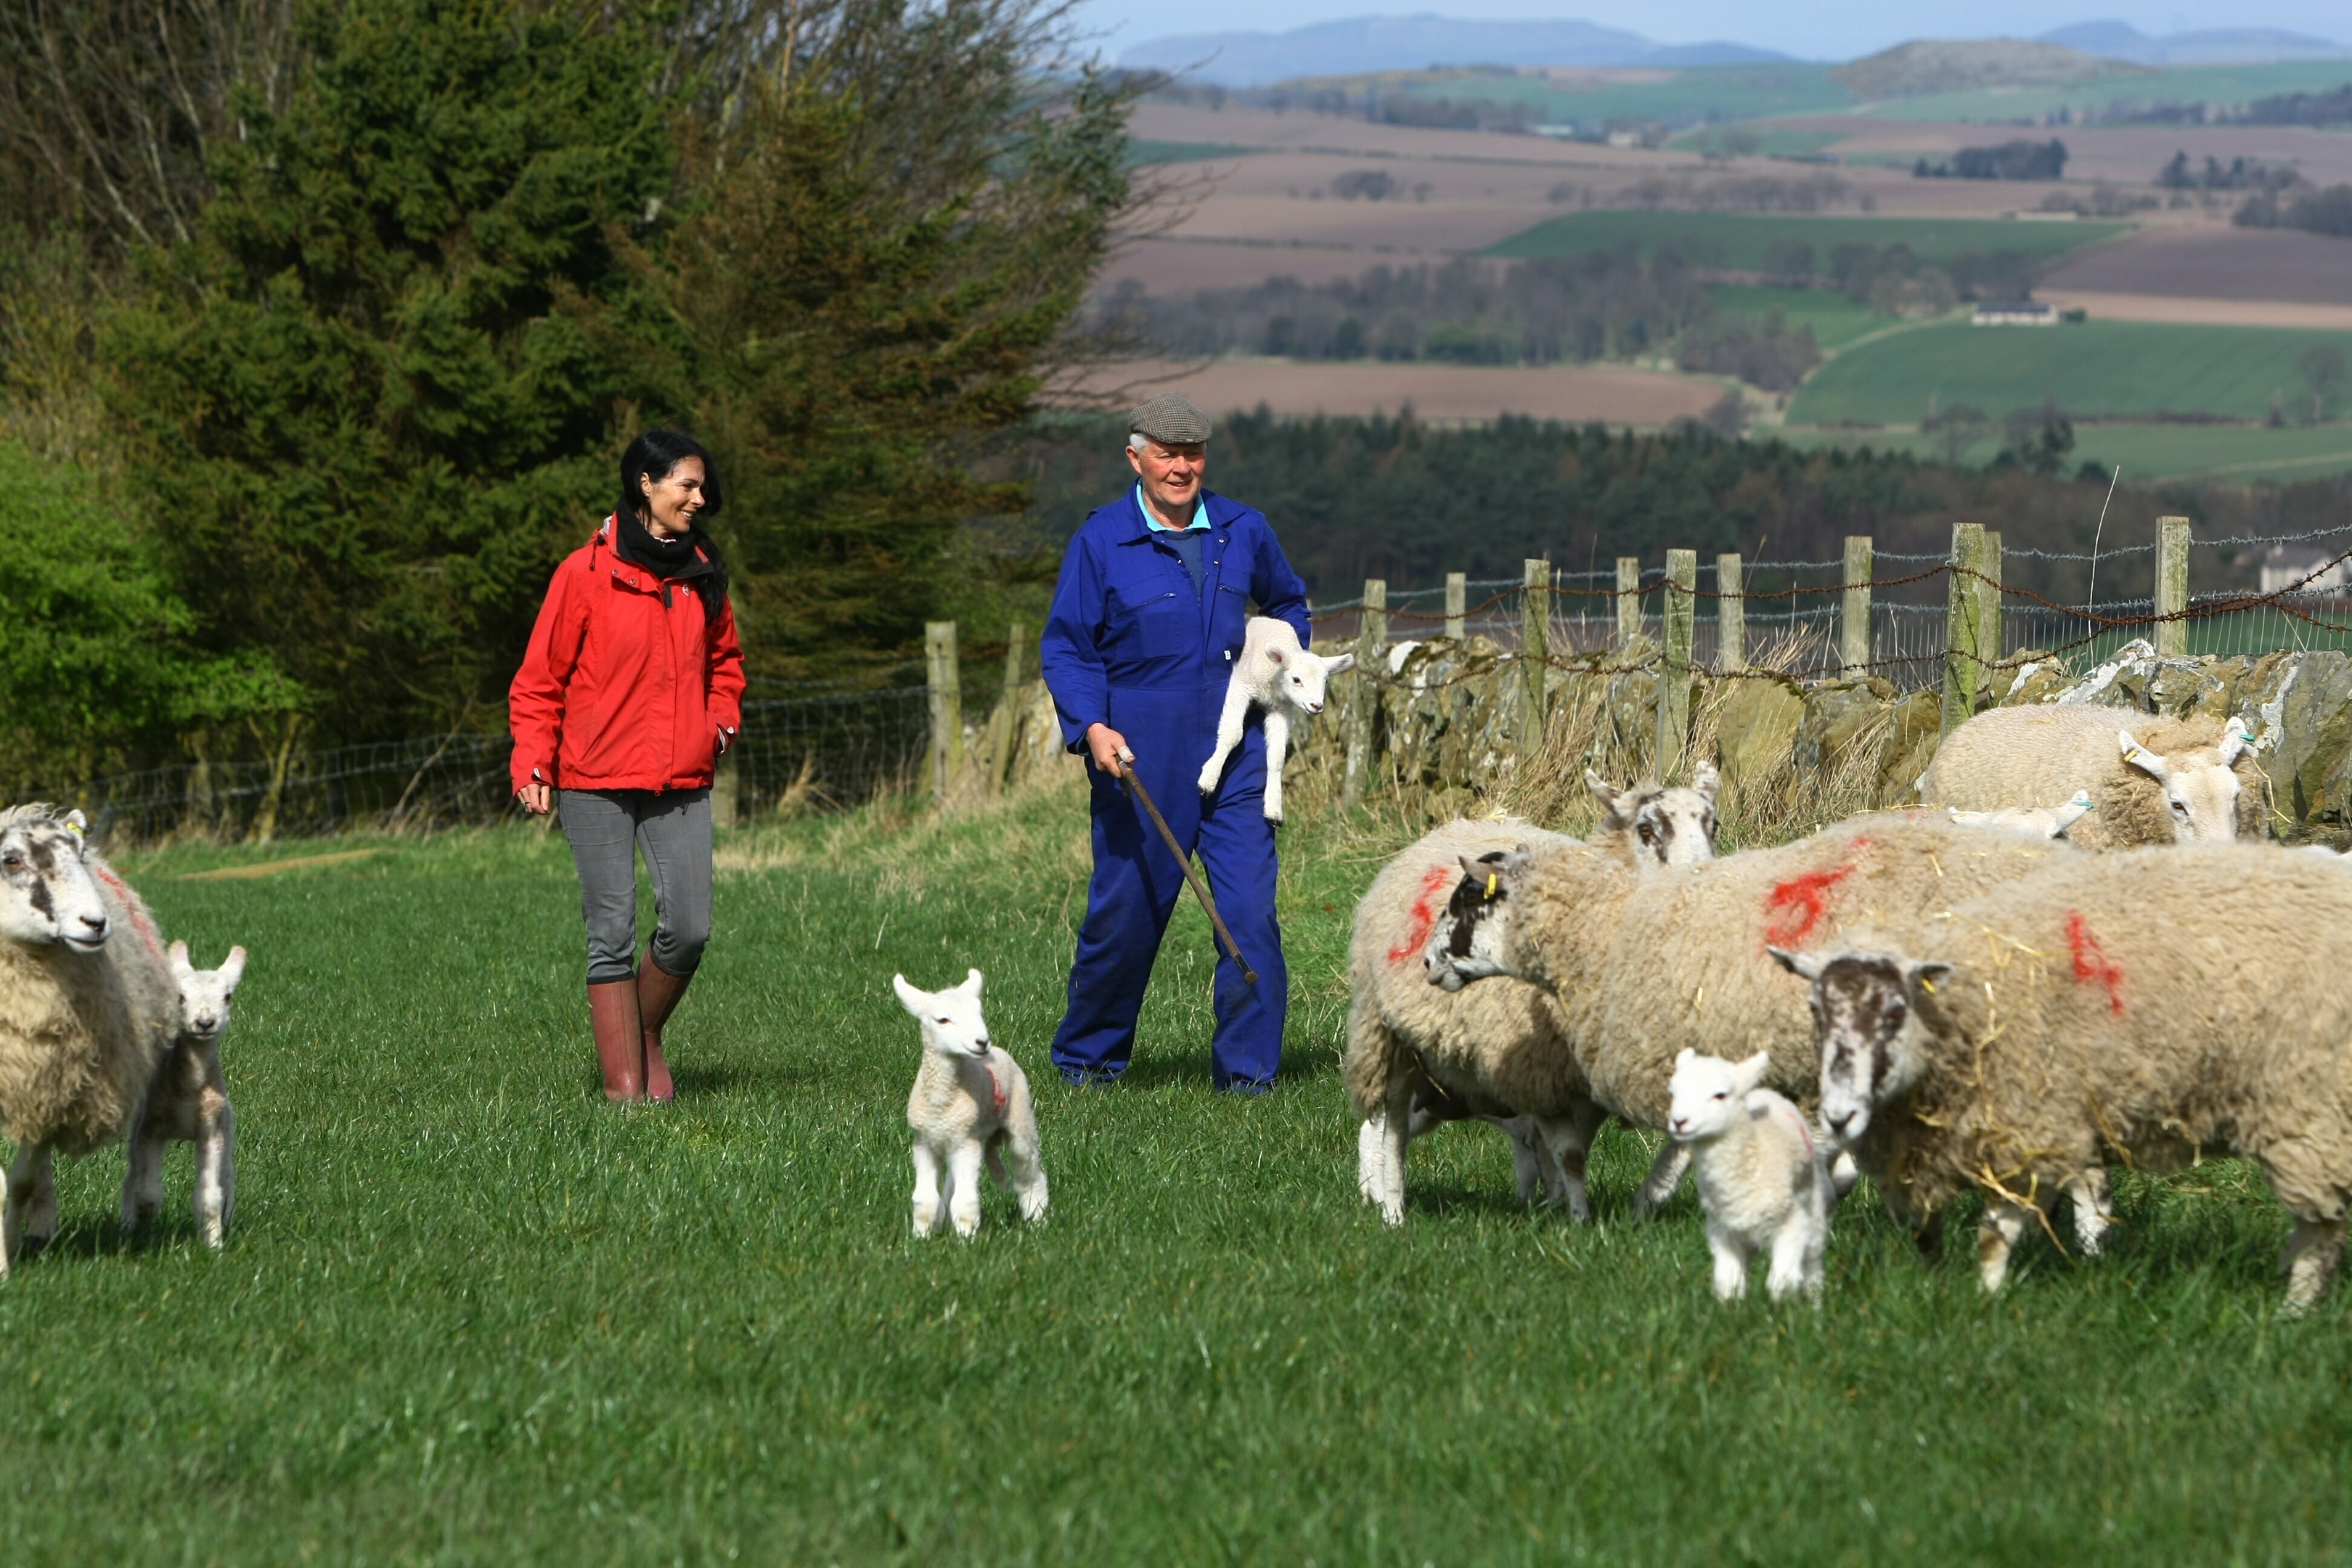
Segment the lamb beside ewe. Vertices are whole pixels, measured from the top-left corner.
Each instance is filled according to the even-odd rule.
[[[919,1023],[925,1051],[906,1113],[916,1136],[911,1156],[917,1180],[912,1201],[912,1226],[918,1237],[935,1233],[944,1202],[959,1237],[974,1236],[981,1222],[980,1174],[983,1162],[999,1184],[1015,1191],[1024,1220],[1042,1220],[1049,1199],[1028,1079],[1016,1060],[990,1042],[981,1009],[982,973],[971,968],[962,985],[929,994],[894,974],[893,986],[903,1006]]]
[[[2148,719],[2096,707],[2059,705],[1994,709],[1972,718],[1947,737],[1916,784],[1924,805],[1988,812],[2087,792],[2093,809],[2067,835],[2085,849],[2260,837],[2263,834],[2261,782],[2242,721]]]
[[[2255,1160],[2295,1223],[2284,1258],[2288,1312],[2304,1310],[2323,1293],[2341,1251],[2352,1191],[2352,995],[2340,982],[2352,964],[2352,879],[2308,856],[2201,845],[2191,849],[2053,860],[2030,876],[1941,915],[1923,910],[1780,963],[1811,982],[1822,1121],[1879,1183],[1890,1210],[1919,1228],[1965,1189],[1987,1193],[1979,1251],[1983,1288],[1997,1291],[2028,1219],[2112,1149],[2140,1169],[2176,1167],[2209,1153],[2240,1153]]]
[[[121,1139],[166,1046],[180,1027],[178,999],[145,905],[88,847],[83,815],[36,805],[0,810],[0,1130],[18,1145],[0,1216],[0,1277],[27,1243],[37,1245],[53,1234],[56,1221],[52,1158],[57,1152],[78,1156]]]
[[[1728,1301],[1745,1297],[1749,1259],[1760,1249],[1769,1256],[1768,1291],[1778,1301],[1801,1288],[1819,1304],[1832,1193],[1829,1171],[1803,1113],[1789,1100],[1760,1086],[1770,1061],[1763,1052],[1736,1063],[1683,1049],[1669,1085],[1668,1134],[1677,1145],[1689,1149],[1713,1262],[1717,1298]]]
[[[1467,995],[1505,977],[1541,986],[1559,1002],[1562,1029],[1594,1103],[1639,1128],[1664,1127],[1673,1065],[1681,1049],[1734,1058],[1769,1052],[1769,1088],[1810,1100],[1817,1076],[1810,1018],[1768,956],[1767,946],[1815,949],[1885,915],[1936,910],[2000,886],[2071,850],[2060,845],[1958,827],[1920,812],[1855,818],[1785,847],[1741,852],[1662,876],[1640,877],[1590,846],[1538,843],[1464,858],[1461,878],[1423,951],[1427,982]],[[1636,1202],[1643,1213],[1670,1194],[1680,1166],[1662,1158]],[[1472,1090],[1485,1089],[1475,1053],[1446,1061]],[[1366,1089],[1388,1088],[1393,1131],[1400,1094],[1392,1084],[1366,1074]]]
[[[1229,756],[1242,743],[1247,714],[1253,706],[1263,708],[1267,765],[1262,815],[1270,821],[1282,819],[1282,770],[1286,754],[1292,711],[1309,717],[1323,711],[1328,678],[1353,667],[1354,655],[1318,656],[1300,646],[1296,629],[1289,623],[1274,617],[1253,616],[1246,622],[1244,647],[1232,672],[1218,724],[1215,746],[1199,775],[1198,787],[1203,795],[1216,791]]]
[[[194,1143],[198,1162],[191,1207],[206,1246],[221,1248],[234,1208],[234,1118],[220,1063],[220,1043],[247,956],[243,946],[233,947],[220,968],[207,972],[194,969],[185,942],[174,941],[166,952],[181,1005],[182,1028],[167,1048],[129,1129],[129,1160],[121,1197],[121,1223],[126,1230],[138,1230],[155,1216],[162,1205],[163,1159],[168,1142]]]
[[[2055,807],[2011,806],[1995,810],[1966,810],[1948,807],[1948,816],[1956,825],[2021,833],[2031,837],[2047,839],[2066,837],[2073,826],[2094,808],[2088,791],[2077,791],[2070,800]]]

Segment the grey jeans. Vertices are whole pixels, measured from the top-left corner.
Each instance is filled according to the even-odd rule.
[[[712,828],[709,789],[688,791],[559,790],[559,816],[580,874],[588,952],[588,982],[593,984],[631,978],[636,972],[635,850],[641,847],[656,894],[656,923],[651,941],[652,961],[665,972],[682,978],[695,973],[710,935],[712,901]]]

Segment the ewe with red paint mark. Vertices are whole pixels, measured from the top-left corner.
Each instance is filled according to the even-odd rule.
[[[1906,1222],[1925,1226],[1956,1195],[1975,1187],[1989,1194],[1979,1245],[1983,1288],[1998,1290],[2028,1220],[2118,1150],[2142,1171],[2182,1164],[2210,1152],[2252,1157],[2296,1222],[2285,1256],[2288,1311],[2301,1311],[2323,1293],[2341,1249],[2352,1195],[2352,996],[2340,979],[2352,966],[2352,878],[2313,857],[2223,844],[2103,857],[2056,858],[2028,877],[1942,915],[1916,913],[1815,955],[1790,955],[1789,966],[1811,981],[1822,1115]],[[2083,909],[2101,910],[2095,937],[2084,925]]]

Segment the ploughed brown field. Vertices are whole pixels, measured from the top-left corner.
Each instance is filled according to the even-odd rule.
[[[2043,292],[2074,290],[2226,300],[2277,300],[2310,305],[2352,306],[2352,241],[2289,230],[2242,229],[2221,225],[2150,226],[2134,235],[2059,258],[2042,277]]]
[[[2158,173],[2177,153],[2185,152],[2198,166],[2210,155],[2227,167],[2237,157],[2296,167],[2306,181],[2322,185],[2352,181],[2352,137],[2311,128],[2277,126],[2064,126],[2038,131],[1958,121],[1873,120],[1842,116],[1814,116],[1770,121],[1772,129],[1822,132],[1840,137],[1822,150],[1834,155],[1947,158],[1960,147],[1987,145],[2014,137],[2062,139],[2070,153],[2065,171],[2069,185],[2103,180],[2137,190],[2149,189]],[[1978,185],[2006,192],[2010,207],[2048,186],[1992,182],[1914,181],[1915,185]]]
[[[1618,365],[1586,365],[1525,368],[1380,362],[1309,363],[1238,358],[1195,365],[1181,362],[1125,362],[1097,366],[1057,400],[1066,405],[1123,407],[1161,391],[1177,390],[1213,414],[1266,406],[1283,416],[1396,414],[1408,404],[1421,419],[1442,422],[1488,421],[1504,413],[1574,423],[1655,426],[1704,414],[1723,395],[1723,384],[1708,378],[1679,376]]]

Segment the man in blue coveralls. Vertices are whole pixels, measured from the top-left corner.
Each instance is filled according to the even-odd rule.
[[[1310,640],[1304,589],[1261,512],[1202,489],[1210,422],[1187,398],[1166,393],[1132,410],[1128,458],[1139,479],[1132,492],[1090,515],[1067,547],[1043,638],[1042,671],[1055,699],[1066,746],[1090,757],[1094,873],[1052,1060],[1073,1084],[1114,1079],[1129,1063],[1138,1016],[1165,926],[1184,885],[1182,870],[1139,805],[1118,783],[1119,762],[1126,756],[1181,846],[1200,855],[1222,916],[1259,978],[1253,988],[1229,956],[1220,956],[1213,977],[1213,1075],[1218,1089],[1262,1093],[1276,1078],[1286,1006],[1286,975],[1276,911],[1276,862],[1274,826],[1262,814],[1266,760],[1263,728],[1252,724],[1213,795],[1198,793],[1199,771],[1214,748],[1216,723],[1250,614],[1283,618]]]

